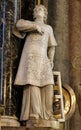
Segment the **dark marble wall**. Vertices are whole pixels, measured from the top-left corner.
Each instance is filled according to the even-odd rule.
[[[69,83],[69,35],[68,31],[69,31],[68,25],[69,27],[68,23],[69,25],[68,16],[68,1],[66,0],[56,0],[52,1],[48,0],[48,23],[53,27],[55,36],[58,46],[56,48],[55,63],[55,69],[56,71],[60,71],[62,76],[62,81],[68,83]]]
[[[48,22],[53,28],[55,36],[58,46],[56,47],[55,62],[55,66],[54,70],[56,71],[60,71],[61,73],[62,83],[64,83],[64,82],[69,84],[70,80],[69,77],[70,79],[69,75],[70,71],[70,65],[69,50],[69,5],[68,0],[54,0],[52,1],[48,0]],[[71,130],[69,129],[69,125],[68,121],[62,126],[64,127],[59,129],[66,130]]]
[[[70,64],[69,49],[69,1],[67,0],[56,0],[52,1],[48,0],[48,3],[46,0],[44,3],[48,8],[48,24],[49,24],[53,27],[54,33],[58,46],[56,47],[55,62],[55,66],[54,70],[56,71],[60,71],[61,73],[62,83],[64,83],[64,82],[69,84],[70,82],[70,76],[69,78],[70,70]],[[69,121],[67,121],[67,123],[66,121],[60,129],[63,130],[69,130]]]
[[[71,64],[70,75],[70,83],[73,88],[75,91],[76,96],[77,100],[76,110],[73,116],[70,121],[70,130],[81,130],[81,1],[77,0],[70,0],[69,3],[70,11],[69,9],[69,14],[70,28],[70,32],[69,30],[70,36],[70,60]]]
[[[81,107],[80,103],[81,99],[81,35],[81,1],[77,0],[56,0],[52,1],[48,0],[48,12],[49,10],[48,18],[49,16],[48,21],[50,25],[52,25],[58,45],[56,49],[55,62],[55,70],[61,71],[62,81],[67,83],[71,85],[71,86],[75,92],[77,100],[76,109],[74,114],[71,119],[67,122],[66,121],[64,130],[81,130]]]

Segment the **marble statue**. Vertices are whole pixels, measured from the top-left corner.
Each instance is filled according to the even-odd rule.
[[[45,22],[47,19],[47,9],[42,5],[36,5],[34,9],[34,21],[32,21],[21,19],[17,21],[16,26],[16,30],[15,35],[21,38],[22,38],[26,37],[25,42],[22,53],[18,69],[15,80],[14,84],[17,85],[21,85],[25,86],[23,92],[23,96],[21,113],[20,120],[22,121],[26,121],[30,119],[34,119],[38,120],[41,119],[50,120],[54,120],[53,113],[53,88],[54,82],[53,73],[52,71],[54,66],[53,59],[54,61],[55,48],[57,45],[56,41],[54,36],[52,27],[49,25],[45,24]],[[27,37],[26,35],[27,33]]]

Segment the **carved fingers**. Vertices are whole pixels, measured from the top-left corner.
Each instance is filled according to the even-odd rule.
[[[41,26],[37,25],[36,26],[37,33],[38,31],[40,35],[41,33],[41,36],[44,32],[42,30]]]

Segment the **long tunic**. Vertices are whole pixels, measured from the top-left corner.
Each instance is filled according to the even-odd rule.
[[[53,84],[54,84],[54,82],[52,70],[49,58],[48,57],[48,48],[54,46],[58,45],[57,44],[56,41],[54,37],[53,31],[51,26],[44,24],[40,24],[40,25],[42,29],[43,33],[42,35],[37,32],[34,31],[30,32],[29,33],[26,38],[22,53],[18,69],[17,74],[15,80],[15,84],[18,85],[24,85],[29,84],[41,87],[46,85]],[[22,30],[22,25],[17,28],[20,30]],[[27,31],[23,24],[23,26],[25,29],[24,33],[25,32]],[[27,20],[23,20],[23,23],[25,23],[26,21]],[[34,21],[33,23],[35,23]]]
[[[54,37],[52,28],[48,25],[40,23],[32,22],[25,20],[19,20],[17,24],[16,23],[17,30],[20,32],[15,32],[16,35],[22,38],[23,38],[24,34],[22,35],[21,36],[22,32],[27,33],[25,32],[29,32],[26,38],[22,53],[18,69],[17,74],[15,80],[15,84],[18,85],[26,85],[26,87],[24,87],[23,96],[22,106],[20,120],[28,120],[32,114],[36,115],[36,114],[40,116],[41,118],[45,119],[49,119],[52,113],[52,109],[53,91],[53,87],[54,81],[53,77],[52,68],[50,62],[48,51],[50,47],[54,47],[57,45],[56,41]],[[41,27],[43,34],[36,32],[35,27],[34,29],[36,23],[37,24]]]

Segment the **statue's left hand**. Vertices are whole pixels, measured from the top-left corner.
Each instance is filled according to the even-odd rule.
[[[54,68],[54,64],[53,61],[50,61],[50,62],[52,69]]]

